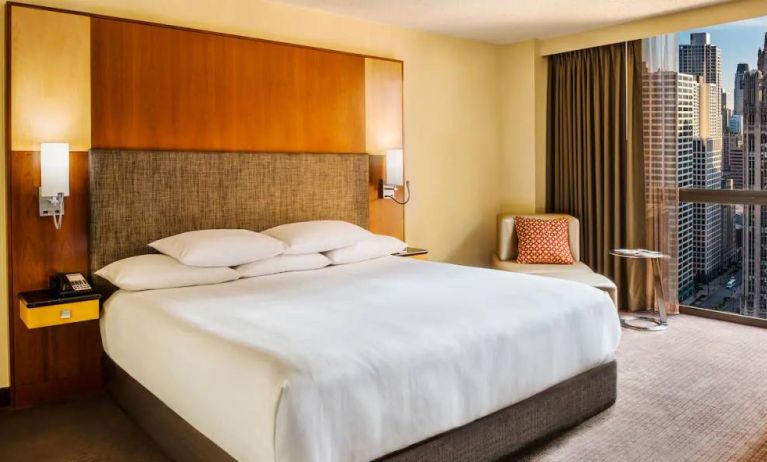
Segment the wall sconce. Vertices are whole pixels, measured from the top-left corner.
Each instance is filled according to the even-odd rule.
[[[403,149],[391,149],[386,152],[385,167],[385,179],[380,179],[378,186],[380,199],[390,199],[401,205],[408,203],[410,199],[410,186],[409,181],[403,181],[404,177],[404,172]],[[396,197],[396,190],[404,185],[407,197],[404,201],[399,201]]]
[[[41,186],[39,190],[39,216],[53,216],[55,229],[60,229],[64,212],[64,197],[69,196],[69,143],[41,143],[41,155],[40,159],[41,173]]]

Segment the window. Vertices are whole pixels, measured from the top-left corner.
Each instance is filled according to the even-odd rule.
[[[767,86],[767,37],[764,27],[767,18],[678,33],[672,40],[665,36],[661,50],[665,54],[660,60],[651,54],[658,51],[645,49],[646,62],[643,86],[644,91],[646,176],[649,188],[670,187],[676,190],[673,261],[668,275],[674,278],[680,305],[767,319],[767,110],[762,106],[761,90]]]

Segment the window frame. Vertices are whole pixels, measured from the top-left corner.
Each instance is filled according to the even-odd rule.
[[[718,204],[729,205],[758,205],[767,206],[767,190],[747,190],[709,189],[679,188],[679,202],[688,202]]]
[[[703,203],[723,205],[754,205],[767,206],[767,190],[700,189],[696,188],[678,188],[678,201],[688,203]],[[743,315],[683,304],[679,303],[679,313],[693,315],[757,327],[767,328],[767,319]]]

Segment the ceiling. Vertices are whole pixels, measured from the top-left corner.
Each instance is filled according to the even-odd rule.
[[[584,31],[635,20],[733,0],[275,0],[279,2],[392,25],[499,44],[503,44],[530,39],[542,39]]]

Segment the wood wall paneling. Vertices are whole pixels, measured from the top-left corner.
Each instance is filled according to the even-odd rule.
[[[11,96],[12,130],[10,151],[38,151],[40,142],[69,142],[72,150],[87,151],[90,147],[91,128],[90,49],[90,18],[37,9],[13,6],[11,10]]]
[[[404,240],[404,207],[390,200],[378,199],[378,180],[384,177],[385,167],[385,152],[391,148],[403,148],[403,63],[371,58],[365,58],[366,151],[370,154],[370,187],[369,196],[370,230],[378,234],[388,234]],[[404,191],[400,190],[396,193],[399,201],[404,200]]]
[[[100,389],[101,383],[100,360],[101,352],[98,322],[94,321],[32,330],[26,328],[19,317],[19,307],[15,295],[22,291],[47,287],[48,279],[53,272],[88,272],[88,152],[74,152],[70,153],[70,196],[65,199],[65,212],[61,230],[55,230],[51,217],[40,217],[38,211],[38,190],[40,183],[39,152],[12,152],[10,167],[11,188],[10,209],[12,243],[11,319],[13,330],[13,400],[16,407],[88,394]]]
[[[89,322],[35,330],[28,330],[19,319],[17,294],[21,291],[47,287],[50,275],[57,271],[87,271],[88,180],[87,171],[91,127],[90,50],[90,17],[13,5],[7,8],[9,26],[6,30],[8,57],[5,70],[9,80],[6,107],[7,130],[6,135],[7,202],[9,267],[9,313],[12,399],[15,408],[84,395],[100,390],[101,385],[100,361],[101,349],[98,322]],[[65,213],[62,230],[55,230],[51,218],[38,217],[38,190],[40,182],[39,144],[50,142],[68,142],[74,151],[70,155],[70,197],[65,199]]]
[[[365,152],[365,65],[363,57],[314,49],[129,22],[93,18],[92,23],[92,143],[95,148],[146,148],[168,150],[313,152]]]

